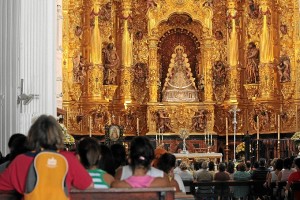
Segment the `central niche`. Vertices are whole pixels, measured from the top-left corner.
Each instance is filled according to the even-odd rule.
[[[158,56],[160,63],[160,68],[159,75],[160,83],[159,98],[161,102],[199,102],[198,81],[198,76],[199,72],[198,67],[198,60],[197,56],[199,55],[200,44],[196,36],[191,32],[185,29],[180,28],[176,28],[167,31],[161,38],[158,47]],[[177,63],[178,59],[183,59],[181,64]]]

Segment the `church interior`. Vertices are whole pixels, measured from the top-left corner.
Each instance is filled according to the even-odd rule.
[[[181,141],[180,136],[181,131],[188,132],[187,147],[191,152],[206,152],[210,145],[213,152],[222,152],[229,151],[229,156],[233,157],[233,146],[244,141],[245,136],[249,136],[255,147],[256,142],[262,145],[261,152],[264,157],[275,157],[289,153],[298,153],[291,138],[300,128],[300,110],[299,106],[300,94],[300,47],[299,6],[297,1],[237,0],[220,1],[216,0],[149,0],[95,1],[89,0],[77,1],[64,0],[62,5],[63,13],[63,101],[62,106],[66,113],[66,125],[69,132],[77,136],[90,135],[104,137],[108,125],[117,125],[122,127],[124,139],[137,135],[147,135],[155,141],[163,137],[163,146],[172,152],[176,152]]]

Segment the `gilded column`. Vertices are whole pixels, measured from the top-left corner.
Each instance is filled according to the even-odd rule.
[[[212,61],[211,63],[212,55],[212,45],[213,47],[212,40],[208,38],[203,40],[203,50],[204,50],[203,54],[203,58],[202,62],[204,66],[204,73],[203,71],[204,76],[205,88],[204,97],[204,101],[208,102],[212,102],[213,100],[213,89],[212,70]]]
[[[149,97],[150,97],[149,101],[152,102],[157,102],[157,98],[158,82],[159,82],[158,78],[157,59],[157,47],[158,39],[156,35],[151,35],[148,40],[149,44]]]
[[[91,17],[91,33],[90,48],[91,46],[90,55],[90,63],[92,63],[88,70],[88,93],[90,98],[95,99],[103,99],[102,91],[103,81],[103,73],[102,52],[102,41],[100,31],[100,20],[99,22],[100,8],[99,1],[94,0],[93,4],[93,8],[90,15]]]
[[[261,0],[260,4],[260,8],[262,16],[262,28],[260,36],[260,65],[259,69],[260,79],[260,93],[261,91],[260,97],[263,99],[269,99],[273,98],[274,94],[274,88],[275,84],[274,75],[274,69],[273,62],[274,58],[273,51],[273,41],[272,26],[271,13],[271,9],[268,3],[268,0]]]
[[[237,15],[236,2],[232,0],[228,0],[228,9],[227,13],[228,27],[228,62],[230,70],[230,76],[229,80],[230,88],[230,101],[232,102],[236,102],[239,95],[240,79],[240,74],[238,70],[239,56],[238,43],[239,43],[238,39],[237,20]]]
[[[131,18],[131,0],[123,0],[122,3],[122,15],[123,23],[122,44],[122,56],[121,63],[122,67],[121,82],[121,96],[124,100],[124,102],[130,103],[131,101],[131,73],[130,73],[132,66],[133,62],[132,47],[133,43],[132,42],[133,38],[128,29],[129,18]]]
[[[294,48],[295,50],[295,68],[296,74],[295,78],[296,82],[296,93],[295,97],[296,99],[300,99],[300,0],[298,0],[295,7],[295,13],[294,11],[295,21],[295,27],[297,27],[295,33],[295,38],[294,36],[295,42]]]

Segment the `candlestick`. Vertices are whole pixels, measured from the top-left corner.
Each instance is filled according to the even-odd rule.
[[[137,133],[139,136],[139,118],[137,118]]]
[[[226,144],[228,147],[228,118],[226,116]]]
[[[259,117],[257,115],[257,140],[259,140]]]
[[[156,135],[155,139],[157,143],[157,131],[155,135]]]
[[[211,135],[211,141],[210,146],[212,146],[212,132]]]
[[[280,115],[278,115],[278,142],[280,139]]]
[[[89,117],[89,137],[92,137],[91,129],[92,125],[92,119],[93,118]]]
[[[207,140],[206,137],[206,128],[204,134],[205,132],[205,144],[207,144],[206,141]]]
[[[120,115],[119,118],[119,125],[121,125]]]
[[[160,143],[160,139],[161,141],[160,134],[160,127],[159,130],[159,135],[158,133],[159,145]]]
[[[164,137],[163,139],[164,134],[163,130],[161,133],[162,137],[162,144],[164,139]]]

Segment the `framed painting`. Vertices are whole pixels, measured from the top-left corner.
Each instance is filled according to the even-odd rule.
[[[123,141],[123,128],[122,126],[111,124],[113,125],[106,125],[105,128],[105,144],[109,146],[110,145],[116,143],[122,143]]]

